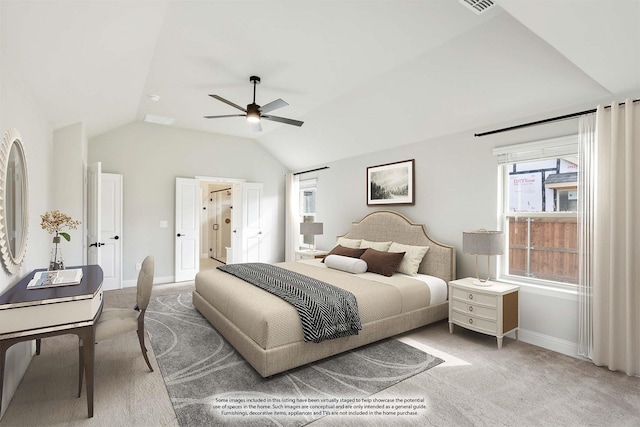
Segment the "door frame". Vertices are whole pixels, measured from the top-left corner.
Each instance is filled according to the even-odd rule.
[[[234,188],[238,185],[243,185],[244,179],[218,177],[196,176],[193,178],[183,178],[186,180],[192,180],[196,189],[196,195],[195,206],[196,212],[202,208],[201,185],[204,182],[213,182],[230,184]],[[178,270],[180,254],[178,252],[178,239],[177,234],[180,232],[176,229],[174,232],[174,244],[176,248],[174,255],[174,267],[175,265],[174,278],[175,281],[193,280],[196,274],[199,270],[200,251],[199,242],[195,248],[195,256],[198,258],[194,260],[195,266],[194,270]],[[235,255],[235,252],[240,251],[240,245],[234,243],[234,234],[232,234],[231,243],[231,247],[232,259],[239,258],[241,254]],[[202,224],[200,220],[200,214],[195,214],[195,221],[197,221],[197,231],[195,231],[198,241],[202,233]],[[176,215],[180,207],[178,198],[176,192],[175,209]],[[178,178],[176,176],[175,185],[178,186]],[[232,229],[234,219],[232,214]],[[177,216],[175,222],[177,229]]]
[[[123,174],[118,174],[101,172],[100,177],[101,204],[100,233],[102,241],[102,246],[112,245],[115,247],[114,256],[114,267],[113,277],[107,277],[106,271],[103,286],[104,290],[119,289],[123,289],[122,276],[123,222]],[[114,217],[115,235],[105,235],[105,215],[108,208],[105,204],[105,184],[110,180],[115,182],[117,194],[115,194],[113,210]],[[105,262],[105,253],[101,253],[101,262]]]
[[[219,177],[200,176],[194,176],[199,187],[202,182],[204,182],[229,184],[232,187],[233,197],[232,205],[237,205],[235,201],[235,195],[237,186],[246,183],[245,179]],[[227,263],[232,263],[234,259],[240,259],[240,254],[238,252],[240,248],[238,244],[234,240],[234,228],[238,225],[234,224],[235,220],[233,212],[231,217],[232,221],[231,227],[232,233],[230,241],[231,253],[231,260],[227,259]],[[201,223],[199,227],[202,227]]]

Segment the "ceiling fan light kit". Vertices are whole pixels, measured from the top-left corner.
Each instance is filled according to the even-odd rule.
[[[262,131],[260,124],[261,119],[283,123],[300,127],[303,123],[302,121],[264,114],[277,109],[290,105],[280,98],[262,106],[256,104],[256,87],[261,81],[260,77],[256,76],[251,76],[250,81],[253,85],[253,102],[247,105],[246,109],[217,95],[210,94],[209,96],[244,112],[245,114],[222,115],[214,116],[203,116],[207,118],[246,117],[246,120],[251,124],[254,131]]]

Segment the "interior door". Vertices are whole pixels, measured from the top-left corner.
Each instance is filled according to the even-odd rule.
[[[119,174],[100,173],[101,178],[100,189],[101,193],[100,222],[100,235],[103,240],[99,250],[101,259],[100,264],[104,273],[103,286],[103,290],[121,289],[122,285],[122,196],[123,176]]]
[[[89,265],[100,265],[101,261],[101,250],[100,252],[101,241],[101,163],[97,162],[88,165],[87,172],[87,193],[88,198],[87,215],[87,257]]]
[[[200,232],[199,227],[200,218],[199,209],[200,204],[199,197],[200,193],[198,181],[195,179],[183,178],[176,178],[175,248],[175,282],[193,280],[199,269],[199,236]]]
[[[232,198],[231,221],[231,250],[226,262],[228,264],[246,262],[246,258],[244,254],[242,234],[243,236],[243,196],[243,183],[234,183],[232,187]]]
[[[263,183],[244,183],[242,191],[243,206],[242,213],[243,226],[242,237],[243,259],[247,262],[263,262],[265,258],[263,252],[263,239],[262,218],[263,214],[262,209],[262,203]]]

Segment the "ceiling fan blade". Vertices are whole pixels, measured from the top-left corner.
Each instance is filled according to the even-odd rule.
[[[254,123],[251,123],[252,131],[257,132],[261,132],[262,130],[261,124],[258,122]]]
[[[217,95],[210,94],[208,95],[220,101],[229,105],[242,111],[246,112],[246,109],[236,104],[221,97]]]
[[[236,114],[232,115],[223,115],[209,116],[205,116],[203,117],[209,119],[213,118],[217,118],[236,117],[246,117],[246,115],[242,114]]]
[[[281,117],[269,115],[262,115],[261,118],[267,120],[279,122],[291,125],[300,126],[305,122]]]
[[[289,105],[288,103],[281,99],[277,99],[265,105],[260,107],[261,112],[263,113],[267,113],[276,109],[284,107]]]

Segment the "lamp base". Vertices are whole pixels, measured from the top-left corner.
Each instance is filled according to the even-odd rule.
[[[472,283],[473,283],[473,285],[485,287],[491,286],[495,283],[489,280],[474,279]]]

